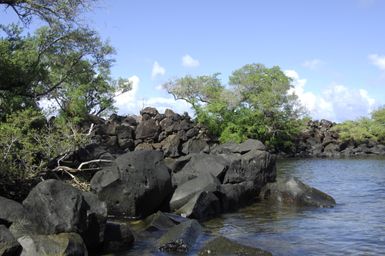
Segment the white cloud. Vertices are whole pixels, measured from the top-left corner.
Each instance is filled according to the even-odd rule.
[[[383,56],[376,54],[372,54],[368,56],[368,57],[372,64],[378,67],[379,69],[384,70],[385,70],[385,56]]]
[[[166,71],[164,67],[162,67],[156,60],[153,65],[151,77],[154,78],[157,76],[161,76],[165,75]]]
[[[324,63],[324,62],[319,59],[314,59],[310,60],[307,60],[302,63],[302,67],[303,66],[312,70],[314,70],[318,68],[318,67]]]
[[[193,116],[191,105],[186,102],[182,100],[175,100],[172,96],[164,97],[158,97],[142,98],[138,96],[138,93],[140,81],[139,77],[133,76],[128,79],[132,82],[132,90],[120,95],[115,98],[115,105],[118,109],[118,114],[122,115],[133,114],[139,114],[140,110],[144,107],[150,106],[158,109],[158,111],[162,113],[167,107],[178,113],[188,112],[190,116]]]
[[[292,70],[288,70],[284,73],[293,79],[294,88],[290,91],[297,95],[300,101],[308,110],[311,117],[315,119],[326,119],[339,122],[346,120],[353,120],[367,115],[374,109],[376,102],[374,98],[370,97],[368,92],[363,89],[352,89],[340,84],[332,83],[328,88],[324,90],[318,95],[312,92],[305,91],[306,79],[301,79],[296,71]]]
[[[199,60],[193,58],[189,55],[187,54],[182,57],[182,64],[184,67],[188,67],[191,68],[198,67],[200,64]]]

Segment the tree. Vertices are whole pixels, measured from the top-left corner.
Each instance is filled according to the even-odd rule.
[[[229,79],[230,86],[222,85],[217,74],[211,76],[185,77],[174,79],[163,85],[176,99],[183,99],[190,103],[195,111],[198,121],[208,126],[213,133],[219,136],[222,142],[231,141],[239,142],[249,138],[260,139],[272,148],[284,150],[292,147],[294,137],[300,130],[302,123],[300,119],[304,112],[295,95],[288,93],[292,87],[290,78],[286,77],[279,67],[267,68],[260,64],[249,64],[233,72]]]
[[[38,17],[43,20],[50,24],[54,24],[69,25],[75,23],[78,19],[79,14],[88,9],[96,0],[28,0],[0,0],[0,5],[4,6],[4,8],[12,9],[20,19],[26,25],[30,23],[33,17]]]
[[[94,31],[84,28],[79,28],[72,30],[64,30],[58,27],[44,27],[37,30],[34,35],[23,35],[20,27],[13,25],[2,27],[7,36],[0,38],[0,107],[2,118],[6,115],[15,111],[31,107],[37,108],[39,100],[44,98],[55,101],[59,107],[59,111],[71,117],[89,114],[99,115],[113,108],[113,99],[119,91],[124,92],[130,89],[130,83],[124,79],[113,80],[110,76],[110,68],[113,62],[111,56],[114,52],[113,48],[107,43],[102,41]]]

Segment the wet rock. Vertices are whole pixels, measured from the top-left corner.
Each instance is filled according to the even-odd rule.
[[[109,253],[116,252],[120,252],[131,248],[135,240],[134,236],[130,228],[128,223],[123,223],[109,220],[106,225],[104,236],[105,237],[104,241],[103,246],[104,251]]]
[[[169,229],[176,225],[174,221],[167,215],[164,213],[160,211],[157,212],[147,217],[143,222],[144,225],[143,230],[148,231],[168,230]]]
[[[265,256],[271,256],[272,254],[268,252],[261,249],[247,246],[231,240],[221,236],[210,241],[200,250],[198,255],[201,256],[217,255],[218,256],[232,255],[236,255]]]
[[[315,188],[309,186],[305,184],[295,177],[279,180],[276,182],[267,184],[262,190],[260,194],[260,198],[265,199],[271,200],[271,201],[288,205],[299,206],[326,207],[334,207],[336,203],[334,199],[330,196],[323,192]]]
[[[205,191],[214,192],[219,190],[220,184],[219,180],[210,173],[203,173],[197,177],[182,184],[182,185],[178,186],[173,195],[170,202],[170,206],[171,210],[175,210],[181,208],[185,204],[192,198],[193,198],[195,194],[201,191]]]
[[[204,191],[200,191],[193,196],[190,200],[175,212],[185,217],[201,220],[205,220],[216,216],[222,212],[221,205],[219,198],[212,192]]]
[[[108,212],[113,215],[120,216],[145,217],[158,210],[166,198],[170,196],[172,192],[171,179],[168,169],[163,161],[163,153],[158,151],[132,151],[119,156],[116,160],[116,164],[115,168],[100,171],[94,175],[91,181],[91,187],[98,195],[99,199],[106,202],[108,206]]]
[[[46,235],[24,236],[18,239],[18,243],[19,242],[23,248],[21,256],[33,256],[48,255],[79,256],[83,256],[88,255],[87,249],[80,235],[76,233],[60,233],[62,234],[50,235]]]
[[[0,225],[4,225],[8,227],[14,222],[26,218],[27,212],[23,206],[23,205],[17,202],[0,196]]]
[[[222,184],[220,188],[220,199],[223,211],[231,211],[247,205],[255,201],[258,191],[253,182],[249,181],[244,182],[235,184]]]
[[[0,255],[5,256],[12,256],[19,255],[22,249],[20,245],[13,236],[12,233],[8,230],[6,226],[2,225],[0,225]]]
[[[194,245],[197,239],[200,235],[202,231],[201,225],[195,220],[188,220],[177,225],[172,228],[161,237],[158,241],[158,246],[159,250],[168,252],[181,253],[185,253],[189,251]]]

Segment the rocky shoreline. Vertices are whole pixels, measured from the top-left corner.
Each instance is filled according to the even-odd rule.
[[[80,177],[89,185],[80,189],[71,185],[59,176],[59,172],[47,172],[40,177],[43,181],[38,183],[21,203],[0,196],[0,255],[9,255],[98,255],[128,250],[138,239],[154,239],[153,249],[173,253],[188,253],[195,244],[202,231],[200,222],[224,213],[235,210],[260,200],[268,200],[273,204],[285,204],[294,207],[332,207],[336,204],[333,198],[316,189],[310,187],[295,178],[291,178],[284,180],[276,177],[276,157],[267,151],[263,144],[256,140],[248,140],[241,144],[230,143],[219,145],[204,127],[196,124],[186,115],[178,115],[168,109],[163,115],[153,108],[145,108],[141,113],[141,117],[125,117],[113,116],[107,121],[95,118],[89,122],[95,124],[92,134],[93,143],[82,149],[67,155],[58,157],[50,163],[51,170],[59,171],[68,168],[78,168],[82,163],[89,162],[92,172],[80,171],[70,175]],[[240,253],[244,252],[248,255],[271,255],[260,249],[247,247],[221,237],[208,242],[201,250],[200,255],[222,255],[221,248],[227,248],[228,252]],[[138,220],[140,228],[135,228],[129,220]]]

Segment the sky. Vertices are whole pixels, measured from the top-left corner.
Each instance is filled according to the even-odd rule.
[[[121,115],[137,114],[143,106],[155,106],[161,111],[168,107],[180,113],[186,111],[192,114],[190,106],[182,101],[175,101],[172,96],[162,89],[161,85],[171,79],[188,75],[208,75],[219,72],[223,83],[227,85],[229,74],[246,64],[261,63],[268,67],[278,66],[293,79],[294,91],[314,119],[327,119],[338,122],[368,116],[371,111],[385,104],[385,1],[381,0],[258,0],[193,0],[159,0],[100,0],[92,11],[85,14],[82,18],[89,26],[99,32],[102,38],[109,41],[117,52],[112,72],[113,77],[131,78],[133,89],[129,92],[117,97],[116,104]],[[9,11],[0,13],[0,24],[6,23],[13,19]]]

